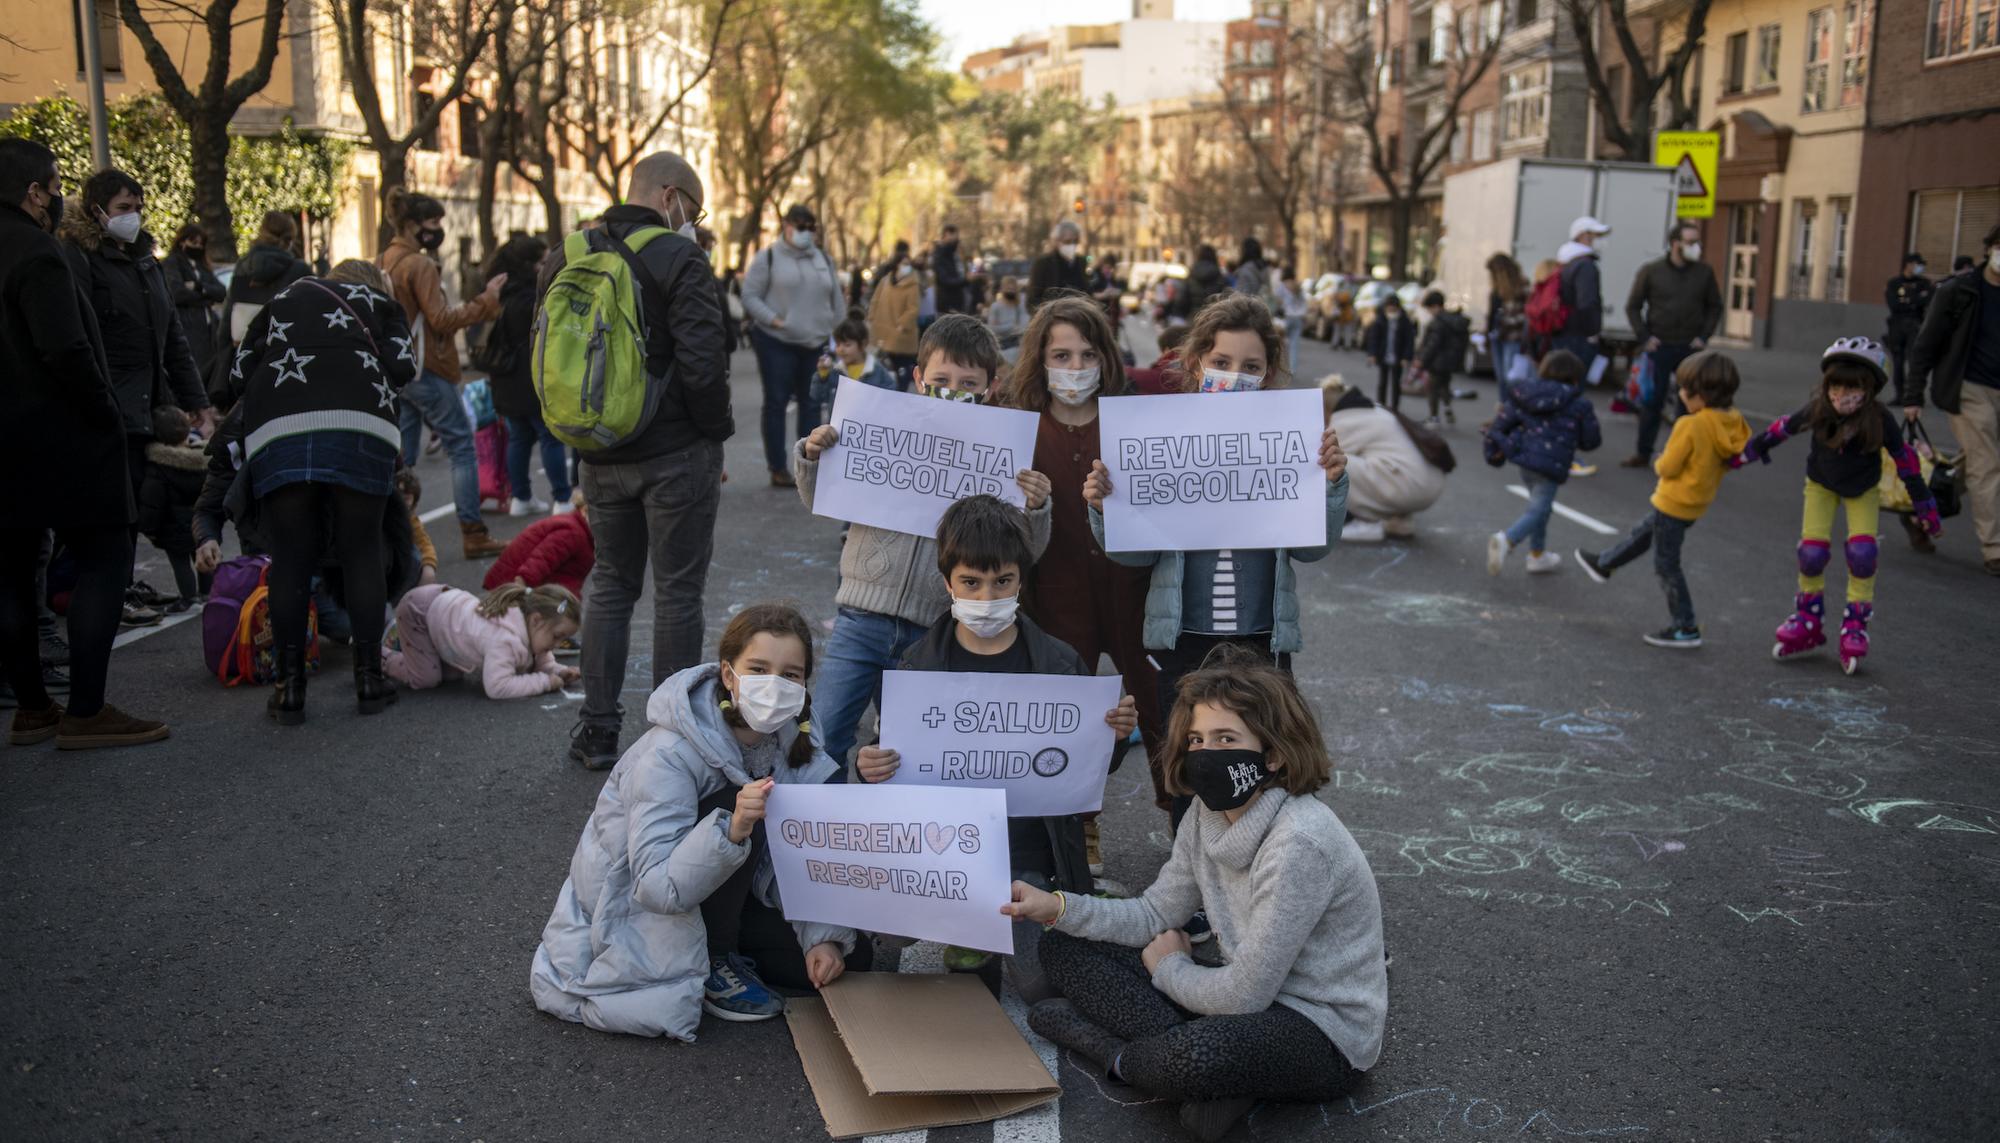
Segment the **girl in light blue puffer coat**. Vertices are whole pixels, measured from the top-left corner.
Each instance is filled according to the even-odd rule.
[[[767,1019],[783,1012],[783,1001],[764,982],[799,990],[822,987],[849,969],[866,970],[872,947],[852,930],[828,924],[784,921],[763,832],[763,806],[773,783],[843,782],[845,773],[814,743],[806,685],[812,666],[811,629],[794,608],[765,603],[739,611],[720,638],[719,661],[684,669],[655,689],[646,706],[652,729],[633,744],[611,772],[583,833],[531,967],[530,989],[540,1009],[597,1030],[693,1040],[703,1011],[735,1022]]]

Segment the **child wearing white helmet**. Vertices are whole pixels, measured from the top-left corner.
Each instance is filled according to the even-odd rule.
[[[1933,538],[1942,532],[1936,505],[1920,473],[1918,458],[1903,436],[1895,416],[1876,399],[1887,382],[1887,355],[1880,345],[1868,337],[1838,338],[1822,355],[1822,375],[1808,404],[1755,436],[1731,467],[1757,460],[1769,464],[1771,450],[1791,436],[1810,434],[1801,540],[1797,548],[1798,582],[1794,613],[1777,628],[1773,656],[1781,661],[1824,645],[1824,573],[1832,557],[1830,539],[1836,508],[1845,508],[1848,532],[1844,552],[1848,568],[1847,597],[1838,648],[1843,669],[1852,675],[1868,651],[1878,553],[1880,454],[1886,448],[1911,497],[1915,521]]]

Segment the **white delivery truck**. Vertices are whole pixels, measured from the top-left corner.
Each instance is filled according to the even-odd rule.
[[[1611,226],[1613,232],[1600,242],[1600,266],[1604,307],[1602,341],[1604,352],[1628,354],[1632,338],[1623,306],[1639,267],[1661,255],[1677,205],[1673,170],[1642,164],[1512,157],[1449,176],[1444,183],[1441,282],[1449,308],[1463,308],[1477,331],[1483,331],[1491,288],[1485,262],[1494,253],[1510,253],[1531,280],[1536,263],[1553,258],[1568,239],[1568,227],[1577,216],[1590,215]],[[1485,354],[1474,348],[1478,367],[1485,368]]]

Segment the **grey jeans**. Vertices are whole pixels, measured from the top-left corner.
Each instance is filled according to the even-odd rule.
[[[580,722],[617,728],[623,720],[622,694],[627,666],[632,612],[644,588],[643,573],[651,562],[653,597],[652,688],[676,672],[701,661],[704,635],[703,596],[719,506],[722,445],[704,440],[675,453],[628,464],[581,463],[581,480],[596,548],[595,562],[585,585],[580,667],[586,689]]]

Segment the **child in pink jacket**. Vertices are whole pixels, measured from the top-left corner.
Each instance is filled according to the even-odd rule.
[[[556,583],[530,588],[517,581],[491,591],[483,598],[440,583],[418,587],[405,595],[396,609],[401,651],[384,651],[384,673],[414,690],[436,687],[447,677],[478,674],[488,697],[498,699],[529,697],[558,690],[579,677],[577,669],[557,665],[552,652],[561,641],[575,634],[580,627],[581,605],[574,594]]]

